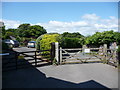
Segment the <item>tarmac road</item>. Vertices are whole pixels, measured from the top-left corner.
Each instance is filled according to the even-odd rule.
[[[31,51],[35,51],[37,49],[33,48],[21,47],[17,47],[19,48],[13,48],[14,51],[21,52]]]

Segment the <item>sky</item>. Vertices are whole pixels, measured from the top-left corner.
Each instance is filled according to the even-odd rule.
[[[74,32],[78,32],[86,36],[89,35],[91,35],[98,31],[100,32],[105,31],[111,30],[118,31],[118,3],[116,2],[2,2],[2,20],[4,23],[6,27],[6,29],[11,28],[16,28],[21,24],[25,23],[29,23],[32,25],[38,25],[42,26],[46,29],[48,33],[59,33],[68,32],[72,33]]]

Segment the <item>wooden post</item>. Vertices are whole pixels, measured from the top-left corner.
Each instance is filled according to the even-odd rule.
[[[98,53],[101,57],[103,54],[103,46],[100,46],[99,49]]]
[[[36,54],[36,50],[35,52],[35,66],[37,66],[37,61]]]
[[[62,47],[60,47],[60,65],[62,62]]]
[[[120,52],[116,53],[118,54],[118,66],[120,66]]]
[[[82,46],[82,50],[83,56],[85,53],[84,52],[87,47],[88,46],[84,45]]]
[[[60,64],[59,55],[59,43],[57,42],[55,42],[55,58],[58,64]]]
[[[51,65],[55,57],[55,42],[52,42],[51,45],[51,54],[50,52],[51,58]]]
[[[116,61],[117,60],[116,55],[117,57],[117,51],[116,47],[117,45],[115,41],[113,44],[113,61]]]
[[[105,62],[103,63],[108,63],[107,58],[107,44],[104,44],[103,49],[103,55],[104,55],[103,59]]]
[[[16,71],[18,68],[18,57],[19,53],[15,52],[15,56],[16,66]]]

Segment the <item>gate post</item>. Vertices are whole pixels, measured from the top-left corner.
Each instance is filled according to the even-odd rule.
[[[84,52],[87,47],[88,46],[84,45],[82,46],[82,50],[83,56],[85,52]]]
[[[103,56],[104,63],[108,63],[107,58],[107,44],[104,44],[103,47],[103,52],[104,58]]]
[[[62,62],[62,47],[60,47],[60,55],[59,53],[60,57],[60,65]]]
[[[35,66],[37,66],[37,55],[36,54],[37,52],[35,50]]]
[[[55,57],[55,42],[52,42],[51,45],[51,54],[50,52],[51,56],[51,65]]]
[[[52,64],[54,59],[56,63],[59,64],[60,64],[59,53],[59,43],[58,42],[55,42],[51,43],[51,60]]]
[[[59,55],[59,43],[57,42],[55,42],[55,58],[58,64],[60,64]]]
[[[18,59],[19,53],[17,52],[15,52],[15,59],[16,67],[16,71],[18,68]]]

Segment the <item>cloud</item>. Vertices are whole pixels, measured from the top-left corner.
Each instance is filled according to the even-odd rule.
[[[86,36],[87,35],[91,35],[98,31],[101,32],[111,30],[118,31],[118,19],[116,17],[112,16],[108,17],[108,19],[101,19],[99,15],[98,17],[96,14],[86,14],[80,18],[82,18],[82,20],[74,22],[66,22],[54,21],[50,21],[46,23],[37,23],[37,24],[42,26],[49,32],[56,32],[60,33],[67,32],[79,32],[84,35]]]
[[[16,28],[22,23],[19,21],[10,20],[2,19],[4,20],[0,20],[1,21],[3,21],[6,29],[11,28]]]
[[[84,14],[86,15],[82,16],[82,19],[87,20],[93,20],[91,21],[95,20],[99,20],[100,17],[93,13],[94,14]]]
[[[110,16],[106,19],[99,18],[101,17],[96,15],[96,14],[86,14],[82,16],[81,19],[82,20],[76,21],[67,22],[55,21],[53,20],[52,22],[52,20],[48,22],[44,23],[38,22],[40,23],[30,24],[33,25],[38,25],[42,26],[46,29],[48,33],[58,33],[69,32],[73,33],[71,32],[78,32],[86,36],[89,35],[91,35],[98,31],[99,32],[111,30],[118,31],[118,19],[116,17],[112,16]],[[7,20],[4,20],[4,22],[6,26],[6,28],[16,28],[21,24],[23,24],[19,21]]]

